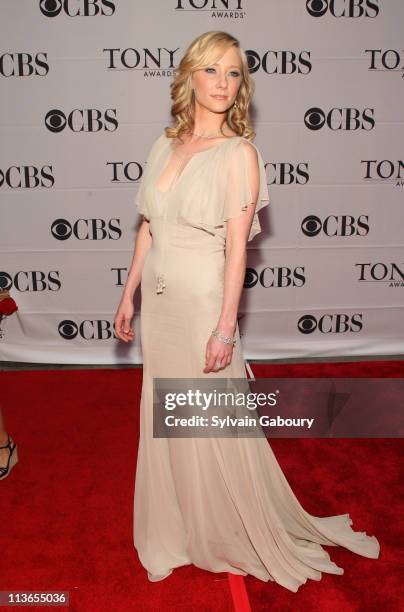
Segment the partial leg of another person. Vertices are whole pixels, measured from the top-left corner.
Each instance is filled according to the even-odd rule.
[[[12,469],[18,461],[18,455],[17,446],[11,437],[7,432],[5,428],[4,421],[1,408],[0,409],[0,480],[6,478],[10,473]]]

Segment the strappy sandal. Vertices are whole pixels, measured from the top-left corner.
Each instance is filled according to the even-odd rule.
[[[9,448],[9,455],[6,467],[0,466],[0,481],[8,476],[12,469],[18,461],[18,457],[17,446],[13,441],[8,433],[8,441],[6,445],[0,447],[0,449]]]

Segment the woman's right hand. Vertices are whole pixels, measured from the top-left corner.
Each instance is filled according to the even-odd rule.
[[[115,333],[119,338],[125,342],[129,342],[133,340],[135,333],[133,327],[131,326],[131,322],[134,315],[134,308],[132,300],[126,300],[121,302],[119,306],[116,314],[114,319],[114,323]]]

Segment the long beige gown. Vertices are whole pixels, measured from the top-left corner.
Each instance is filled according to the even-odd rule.
[[[156,183],[169,164],[174,142],[163,134],[152,145],[136,199],[138,211],[149,220],[153,241],[145,260],[141,283],[140,333],[143,358],[143,383],[140,408],[140,436],[137,460],[134,503],[134,542],[140,561],[151,575],[164,575],[174,568],[189,564],[211,571],[254,576],[263,581],[274,581],[294,592],[308,579],[321,580],[321,572],[344,574],[321,545],[342,546],[364,557],[378,558],[380,546],[376,537],[352,530],[349,514],[320,517],[309,515],[299,503],[287,481],[266,438],[153,438],[153,378],[246,377],[238,326],[236,330],[236,343],[231,364],[223,370],[204,374],[206,345],[212,330],[217,324],[222,305],[225,255],[226,219],[239,215],[252,199],[249,186],[245,148],[252,145],[257,151],[260,175],[260,191],[255,213],[270,202],[264,164],[258,148],[244,137],[232,137],[192,155],[188,162],[178,166],[168,189],[160,190]],[[262,230],[255,214],[249,240]]]

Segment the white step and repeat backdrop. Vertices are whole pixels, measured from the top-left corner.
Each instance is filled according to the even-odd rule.
[[[248,270],[238,319],[246,358],[279,358],[403,353],[404,341],[404,218],[403,39],[404,3],[400,0],[101,0],[2,0],[0,20],[1,148],[0,159],[1,229],[0,286],[9,288],[20,309],[1,323],[1,360],[61,363],[140,363],[142,359],[139,337],[128,347],[113,336],[113,321],[132,256],[137,220],[135,197],[151,144],[171,121],[169,85],[182,53],[194,37],[207,30],[225,30],[236,36],[247,52],[256,88],[252,112],[257,137],[255,141],[264,159],[272,202],[259,213],[264,232],[249,243]],[[136,296],[135,330],[139,330],[139,290]]]

